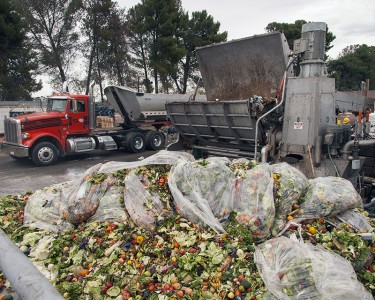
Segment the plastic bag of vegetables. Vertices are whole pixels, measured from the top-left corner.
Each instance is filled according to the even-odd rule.
[[[362,207],[362,201],[360,196],[356,191],[350,181],[342,178],[330,176],[332,177],[321,177],[309,180],[303,203],[300,205],[300,209],[296,215],[296,218],[300,219],[304,219],[334,216],[351,208]]]
[[[347,223],[354,227],[356,229],[362,231],[368,231],[373,229],[369,222],[367,218],[354,209],[349,209],[337,215],[336,217],[339,221]]]
[[[112,186],[115,182],[112,177],[108,177],[108,173],[103,173],[99,174],[98,171],[103,164],[97,164],[86,171],[83,175],[78,185],[76,185],[71,193],[66,194],[66,198],[62,196],[63,202],[66,202],[66,207],[63,212],[63,218],[74,225],[78,225],[86,221],[95,214],[100,202],[100,200],[106,192],[108,188]]]
[[[232,199],[231,187],[234,176],[228,167],[229,160],[221,158],[211,158],[206,160],[201,160],[193,162],[187,161],[181,161],[172,167],[168,182],[171,193],[173,197],[177,212],[190,221],[193,222],[207,225],[217,232],[226,232],[215,217],[225,213],[230,211]]]
[[[136,173],[136,170],[133,170],[126,176],[125,181],[124,200],[125,206],[129,215],[131,220],[138,226],[150,229],[153,229],[155,225],[157,216],[163,213],[163,204],[160,198],[157,194],[151,194],[147,189],[144,183],[140,179]]]
[[[89,220],[91,222],[101,222],[108,221],[127,222],[128,216],[125,211],[124,202],[123,204],[124,194],[124,187],[122,183],[122,185],[114,184],[106,191],[99,201],[99,205],[95,213]],[[115,180],[111,173],[108,180]]]
[[[270,165],[270,169],[273,174],[276,188],[275,193],[275,210],[276,212],[274,225],[272,229],[272,233],[275,237],[282,230],[286,223],[288,214],[292,211],[294,205],[297,204],[300,198],[305,192],[308,184],[308,180],[304,174],[299,170],[286,163],[277,163],[279,164]]]
[[[272,175],[267,167],[260,165],[247,171],[245,177],[237,180],[234,192],[234,209],[237,213],[236,219],[238,223],[247,227],[252,232],[254,241],[259,241],[263,240],[269,236],[272,227],[274,223],[275,215],[275,209],[273,193],[274,181]]]
[[[44,230],[57,232],[69,228],[69,223],[65,222],[61,216],[62,204],[62,191],[69,193],[71,192],[74,186],[72,182],[65,182],[63,183],[57,184],[35,191],[29,198],[24,210],[24,226],[38,228]]]
[[[261,276],[267,287],[270,293],[278,299],[326,299],[369,300],[374,298],[372,296],[356,278],[356,274],[350,262],[342,257],[323,248],[317,247],[311,244],[301,242],[284,237],[279,237],[267,241],[257,246],[254,256],[254,260]]]

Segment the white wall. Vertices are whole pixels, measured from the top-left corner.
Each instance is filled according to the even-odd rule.
[[[16,112],[25,112],[30,111],[41,112],[42,110],[42,106],[41,108],[40,102],[35,101],[25,102],[9,101],[0,102],[0,134],[4,134],[4,121],[5,117],[9,117],[11,111]]]

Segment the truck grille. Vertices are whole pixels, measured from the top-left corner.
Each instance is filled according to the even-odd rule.
[[[9,143],[21,144],[21,124],[19,120],[11,119],[12,118],[8,118],[4,120],[4,133],[5,141]]]

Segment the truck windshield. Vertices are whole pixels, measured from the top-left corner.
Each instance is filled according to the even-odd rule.
[[[66,105],[67,99],[61,99],[49,98],[47,104],[47,111],[65,111],[66,109]]]

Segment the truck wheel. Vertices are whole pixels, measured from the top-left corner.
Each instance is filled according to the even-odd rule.
[[[131,132],[126,135],[126,147],[127,151],[135,153],[143,152],[144,151],[146,146],[144,134],[137,132]]]
[[[153,130],[146,132],[145,137],[146,135],[146,145],[147,149],[152,150],[160,150],[164,148],[165,144],[165,138],[164,134],[158,131],[154,131]]]
[[[34,164],[38,166],[46,166],[51,165],[57,161],[58,155],[58,151],[56,147],[53,143],[49,142],[42,142],[38,144],[33,148],[31,158]]]

